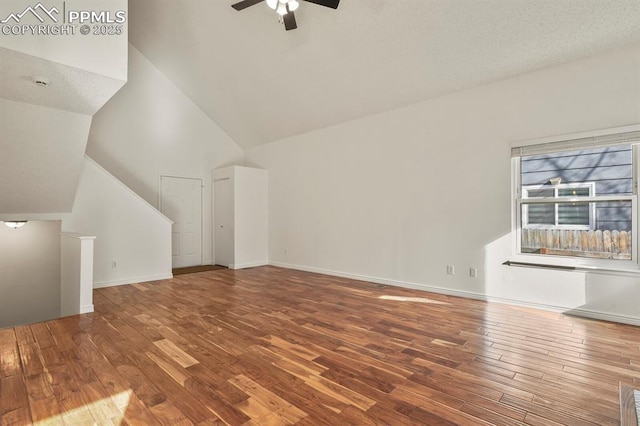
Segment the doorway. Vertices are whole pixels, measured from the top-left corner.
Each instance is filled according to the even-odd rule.
[[[174,222],[172,226],[172,267],[177,268],[202,265],[202,196],[203,180],[198,178],[190,178],[167,176],[160,176],[160,209],[162,213]]]
[[[233,205],[233,190],[231,180],[227,178],[214,181],[214,225],[215,229],[214,233],[215,247],[215,264],[228,267],[234,263],[234,244],[233,240],[234,236]]]

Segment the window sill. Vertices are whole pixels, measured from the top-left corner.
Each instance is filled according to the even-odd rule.
[[[640,275],[640,270],[636,268],[632,269],[628,268],[615,268],[595,266],[580,265],[570,266],[554,264],[507,260],[501,265],[505,266],[554,270],[573,272],[594,273],[609,275],[617,275],[636,276]]]

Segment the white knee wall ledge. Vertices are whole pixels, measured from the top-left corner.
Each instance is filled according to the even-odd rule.
[[[89,313],[94,311],[93,300],[93,256],[95,236],[87,236],[75,233],[65,232],[61,234],[61,317],[85,313]]]

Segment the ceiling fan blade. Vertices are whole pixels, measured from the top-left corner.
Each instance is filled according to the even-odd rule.
[[[292,30],[297,28],[296,18],[295,20],[294,12],[290,11],[287,14],[283,15],[283,20],[285,28],[287,31]]]
[[[244,0],[239,2],[232,5],[232,6],[235,10],[239,11],[259,3],[263,1],[264,0]]]
[[[304,0],[304,1],[331,8],[336,9],[337,9],[339,4],[340,0]]]

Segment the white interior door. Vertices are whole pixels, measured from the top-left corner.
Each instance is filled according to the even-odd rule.
[[[173,268],[202,265],[202,179],[161,176],[161,198],[160,203],[162,213],[174,222],[172,229],[172,264]]]
[[[214,223],[215,230],[214,234],[215,242],[215,263],[219,265],[229,267],[234,261],[234,245],[233,236],[234,232],[233,213],[233,192],[230,179],[221,179],[214,182]]]

